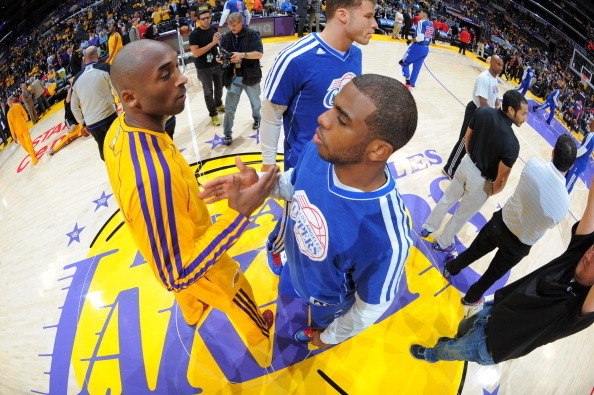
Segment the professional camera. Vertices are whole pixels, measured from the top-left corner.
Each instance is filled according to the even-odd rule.
[[[230,60],[233,55],[232,53],[220,47],[219,48],[219,53],[218,57],[222,62],[223,60],[222,67],[224,70],[230,66]]]

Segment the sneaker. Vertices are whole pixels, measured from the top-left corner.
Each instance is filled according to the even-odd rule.
[[[414,344],[409,348],[410,353],[415,359],[427,361],[424,356],[424,352],[426,348],[421,346],[422,345]]]
[[[550,121],[546,121],[546,123],[550,126],[551,125]]]
[[[262,313],[262,317],[264,321],[264,323],[267,329],[269,329],[273,326],[274,322],[274,315],[273,313],[269,308]]]
[[[260,120],[255,120],[252,126],[252,129],[255,130],[259,129],[260,125]]]
[[[398,64],[402,66],[404,66],[404,63],[402,59],[398,61]]]
[[[211,117],[211,121],[214,126],[220,126],[221,124],[221,122],[218,116],[219,115],[216,115]]]
[[[313,327],[308,327],[300,330],[295,333],[294,336],[295,340],[302,343],[306,343],[311,342],[311,335],[313,331]]]
[[[405,84],[405,87],[410,91],[412,91],[414,87],[413,86],[409,84]]]
[[[424,228],[423,227],[420,234],[422,238],[426,238],[433,232],[431,232]]]
[[[453,243],[448,246],[444,248],[440,247],[440,246],[437,241],[435,242],[434,242],[432,246],[433,250],[440,252],[452,252],[456,250],[456,246],[455,243]]]
[[[280,253],[272,253],[269,251],[267,251],[267,256],[268,266],[272,273],[277,276],[281,276],[280,275],[283,269],[283,265],[286,260],[286,254],[284,260],[283,257],[284,251]]]
[[[464,297],[461,297],[461,302],[464,307],[465,313],[465,317],[468,318],[473,316],[481,311],[483,307],[485,300],[484,298],[479,299],[477,302],[473,303],[469,303],[465,302]]]
[[[53,149],[51,149],[48,151],[48,155],[53,156],[55,152]]]
[[[450,179],[453,179],[453,176],[448,173],[445,169],[446,168],[442,168],[442,174]]]
[[[222,106],[219,106],[215,109],[220,113],[224,113],[225,111],[225,105],[220,105]]]
[[[437,343],[446,342],[452,339],[453,338],[447,337],[440,337],[437,342],[436,345]]]
[[[451,266],[456,258],[456,256],[452,255],[448,255],[445,260],[444,263],[444,267],[442,273],[443,277],[449,280],[452,276],[451,271]]]
[[[230,146],[231,145],[233,140],[232,136],[225,136],[224,139],[224,144],[228,146]]]

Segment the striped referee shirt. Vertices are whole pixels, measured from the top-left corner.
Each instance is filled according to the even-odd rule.
[[[565,178],[555,167],[552,162],[546,162],[539,158],[531,158],[522,171],[518,186],[503,208],[503,221],[511,232],[523,243],[527,245],[534,245],[544,234],[547,230],[555,226],[564,218],[570,207],[569,197],[565,185]]]

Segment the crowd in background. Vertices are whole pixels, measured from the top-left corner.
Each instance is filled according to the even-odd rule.
[[[90,44],[102,48],[101,55],[106,54],[109,33],[108,24],[114,23],[125,44],[130,41],[130,29],[136,29],[141,38],[154,38],[167,25],[167,20],[182,25],[191,23],[191,12],[194,0],[174,0],[170,2],[133,0],[93,2],[92,0],[67,0],[55,11],[43,20],[28,21],[28,26],[36,26],[29,31],[11,40],[5,40],[0,50],[4,55],[0,62],[0,97],[6,98],[10,94],[20,95],[21,83],[32,83],[34,76],[47,83],[72,72],[71,65],[73,58],[81,58],[81,51]],[[462,24],[461,20],[448,11],[452,9],[474,22],[476,29],[470,24],[471,46],[475,48],[480,44],[486,45],[489,53],[499,54],[505,61],[504,76],[509,80],[520,81],[524,69],[528,64],[536,71],[531,90],[537,97],[546,98],[557,87],[566,87],[561,112],[570,121],[579,119],[585,125],[594,114],[594,98],[590,87],[585,88],[580,78],[567,67],[572,56],[573,46],[561,40],[546,24],[531,17],[525,9],[508,0],[493,0],[490,5],[498,5],[507,11],[507,18],[488,5],[472,0],[427,1],[419,2],[412,0],[379,0],[376,9],[376,18],[392,17],[398,8],[411,9],[413,14],[421,7],[432,10],[432,19],[449,26],[450,41],[455,44]],[[260,12],[269,6],[274,7],[275,1],[247,0],[248,8]],[[223,8],[222,0],[209,0],[214,12],[220,12]],[[547,44],[550,38],[556,40],[557,44],[553,51]],[[586,26],[589,35],[594,36],[594,26]],[[574,114],[577,107],[581,114]]]

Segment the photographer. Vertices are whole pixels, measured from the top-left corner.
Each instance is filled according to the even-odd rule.
[[[263,45],[258,32],[243,26],[244,21],[241,13],[236,12],[229,15],[227,20],[230,31],[224,34],[220,41],[221,54],[216,60],[223,65],[223,85],[228,89],[225,104],[225,116],[223,124],[226,145],[230,145],[232,141],[232,129],[236,110],[241,93],[245,90],[251,104],[254,130],[259,128],[261,116],[260,84],[262,73],[259,60],[263,55]]]
[[[197,20],[198,21],[197,28],[190,33],[189,40],[190,48],[195,58],[194,62],[196,67],[198,78],[202,85],[205,102],[213,125],[218,127],[221,123],[218,116],[218,111],[224,112],[224,107],[222,101],[222,73],[221,66],[214,60],[218,54],[218,45],[222,35],[215,28],[210,25],[212,16],[210,10],[206,10],[199,13]]]

